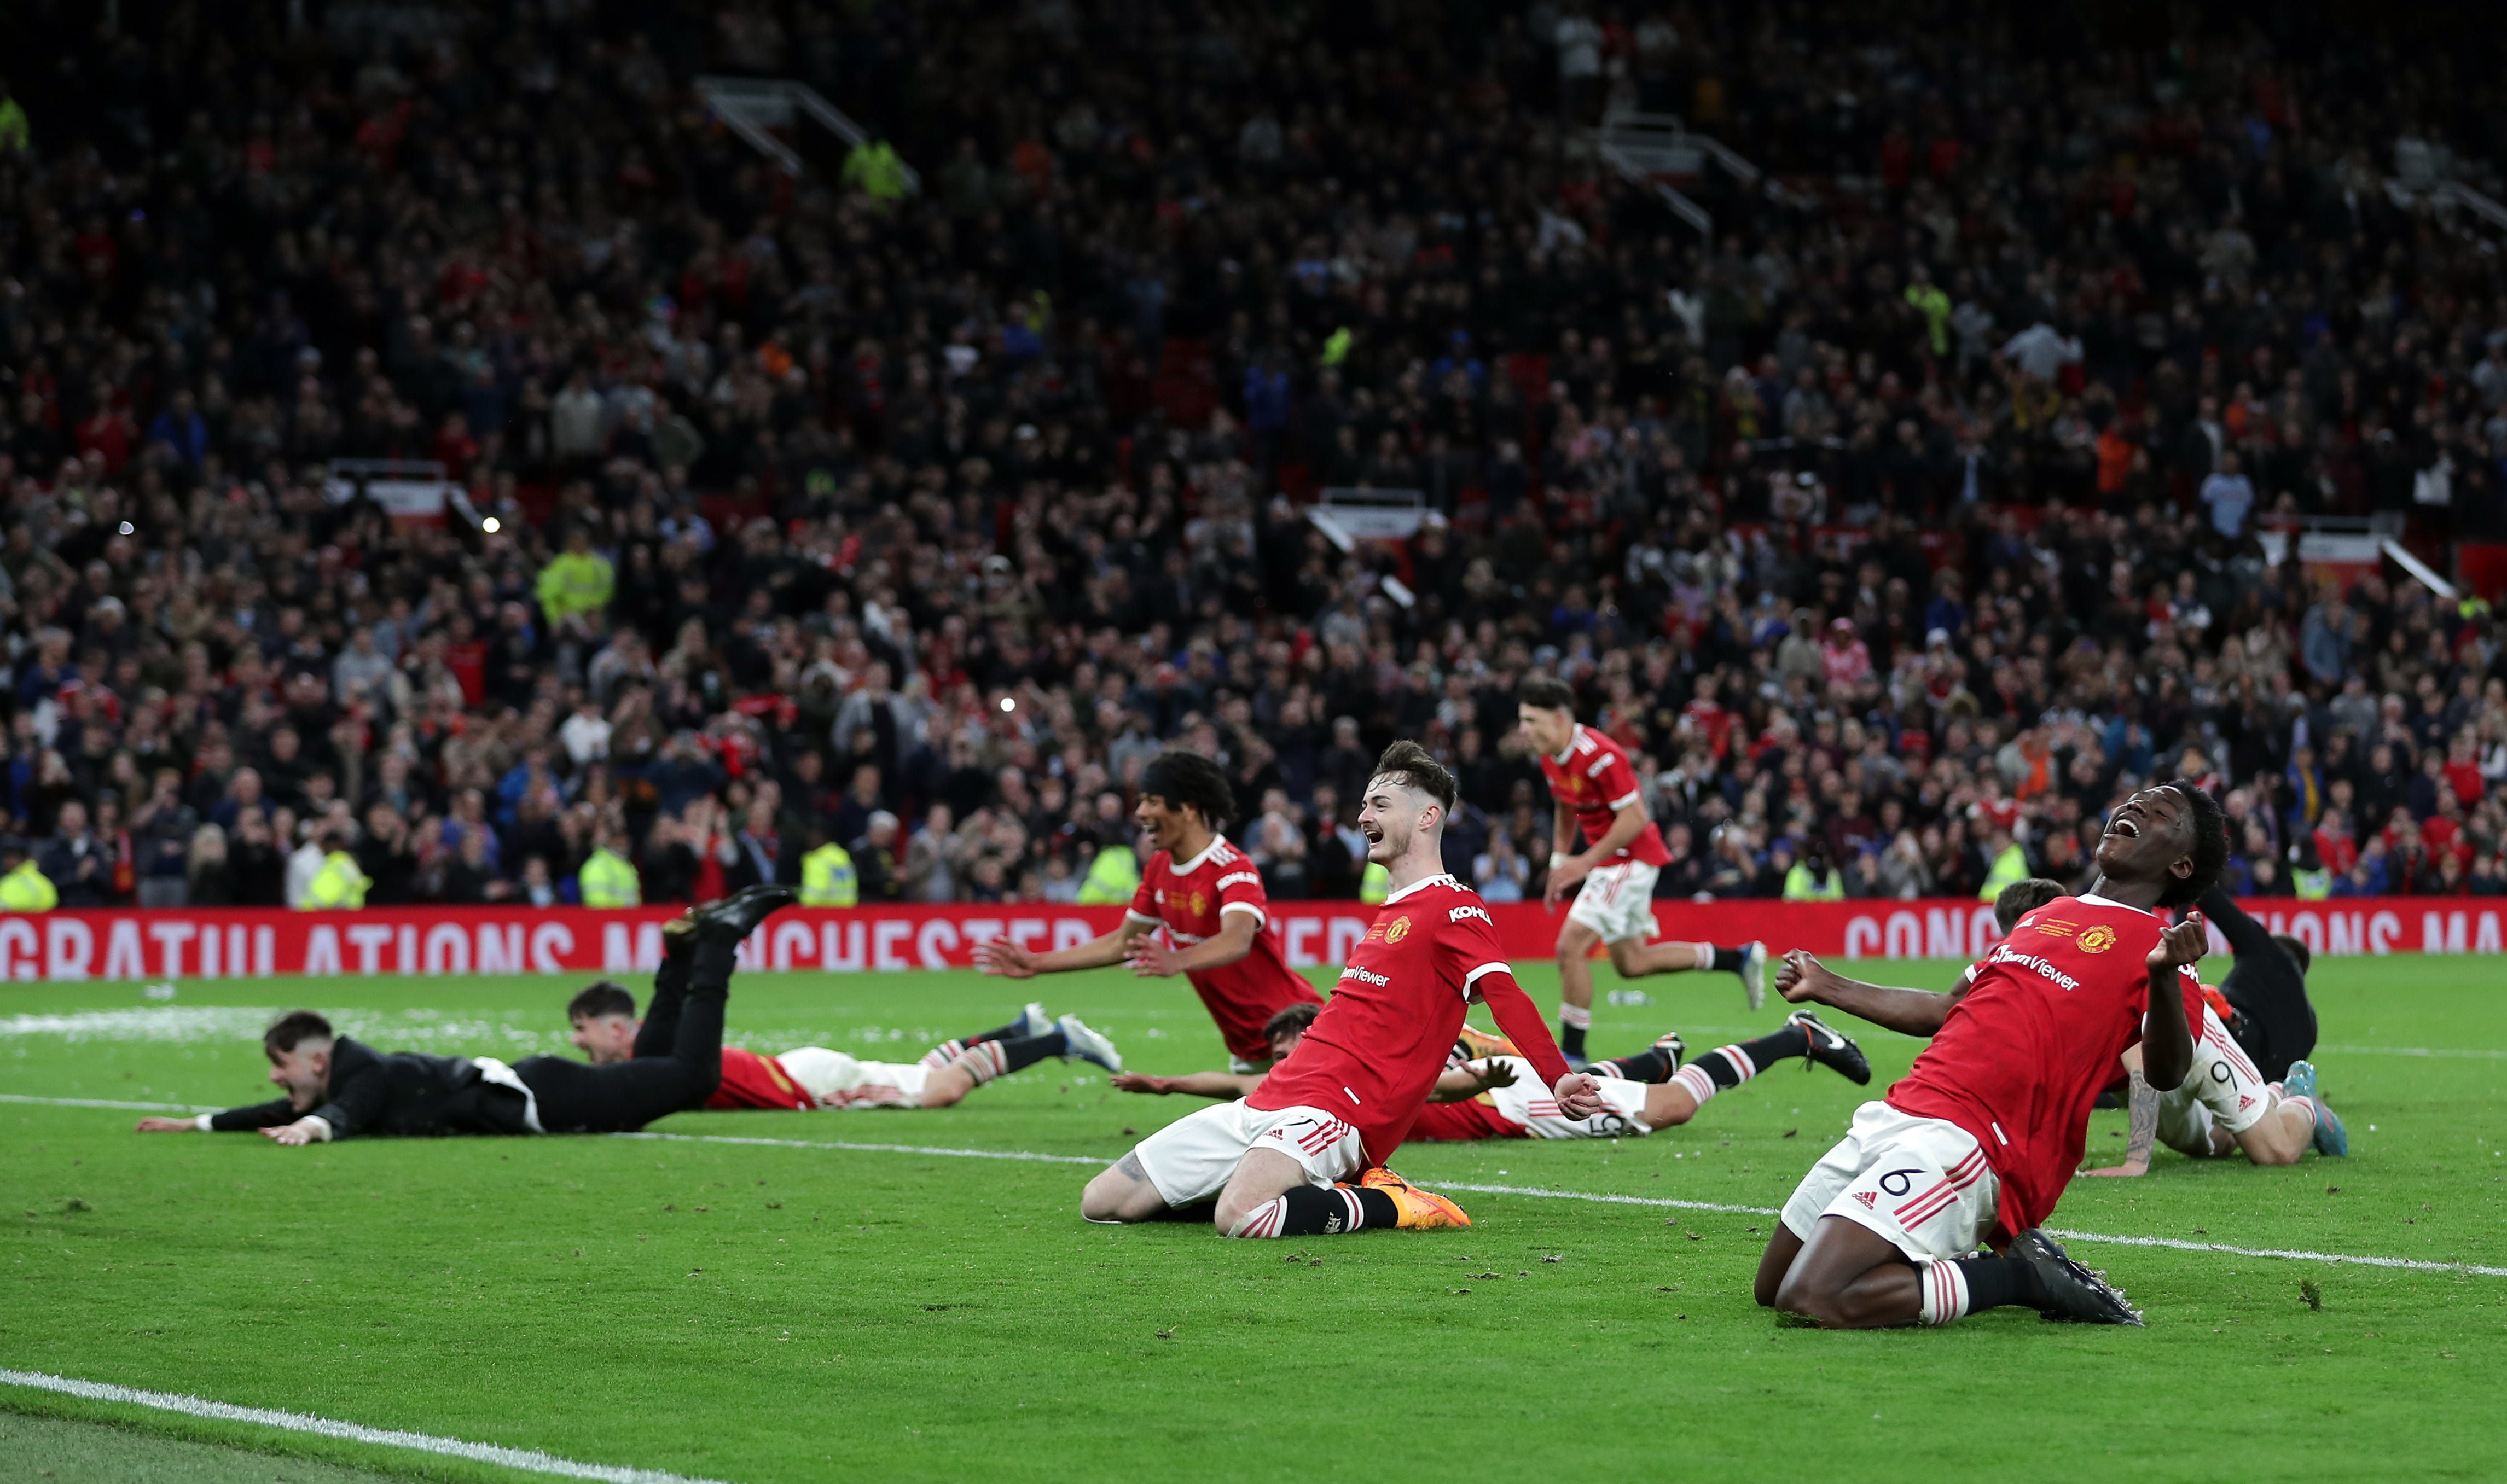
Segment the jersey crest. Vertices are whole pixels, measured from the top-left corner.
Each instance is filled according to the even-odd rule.
[[[1402,941],[1409,931],[1410,920],[1406,916],[1395,920],[1386,930],[1384,940],[1387,944],[1397,944]]]
[[[2074,941],[2081,952],[2088,954],[2100,954],[2112,948],[2119,937],[2111,926],[2102,923],[2093,925],[2079,935]]]

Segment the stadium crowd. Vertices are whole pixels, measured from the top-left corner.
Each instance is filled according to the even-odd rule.
[[[1674,857],[1657,890],[1678,896],[1973,895],[2032,874],[2081,882],[2107,805],[2141,779],[2186,775],[2226,800],[2238,892],[2498,894],[2507,887],[2507,633],[2475,595],[2448,603],[2390,565],[2337,575],[2271,558],[2299,517],[2384,516],[2424,552],[2507,535],[2507,285],[2492,255],[2384,190],[2396,136],[2501,117],[2493,85],[2225,35],[2210,47],[2053,62],[1993,21],[1880,20],[1777,6],[1744,26],[1694,9],[1382,5],[650,6],[126,4],[41,12],[0,102],[0,579],[9,666],[2,906],[692,901],[771,878],[841,900],[1125,900],[1139,770],[1172,742],[1221,760],[1245,815],[1233,833],[1279,899],[1358,895],[1357,792],[1390,738],[1425,741],[1464,782],[1446,859],[1492,901],[1539,895],[1551,847],[1548,802],[1512,721],[1519,679],[1553,672],[1633,755]],[[1781,198],[1725,190],[1711,246],[1596,157],[1587,126],[1625,107],[1677,111],[1788,181]],[[691,88],[707,70],[800,78],[882,132],[834,165],[790,178],[706,114]],[[1419,489],[1432,514],[1408,543],[1341,549],[1304,514],[1319,489]],[[435,460],[467,500],[439,524],[399,520],[328,471],[338,458]],[[1815,18],[1856,46],[1805,49]]]

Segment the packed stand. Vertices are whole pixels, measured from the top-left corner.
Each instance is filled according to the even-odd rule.
[[[1477,29],[1430,5],[1141,7],[469,6],[205,8],[124,4],[120,30],[20,18],[19,56],[68,59],[0,101],[0,555],[12,671],[0,907],[683,901],[773,877],[830,900],[1118,900],[1139,770],[1171,743],[1222,759],[1245,814],[1233,832],[1282,899],[1358,894],[1357,797],[1388,739],[1425,740],[1464,780],[1448,862],[1493,900],[1539,898],[1551,847],[1548,801],[1512,724],[1517,680],[1553,671],[1633,754],[1675,858],[1658,889],[1673,896],[1973,895],[2019,874],[2081,881],[2105,806],[2135,779],[2185,774],[2225,794],[2241,891],[2496,893],[2507,888],[2507,636],[2476,597],[2445,604],[2391,566],[2331,574],[2270,559],[2300,517],[2387,516],[2421,552],[2507,537],[2507,290],[2492,255],[2382,190],[2407,90],[2358,59],[2224,37],[2144,54],[2067,49],[1987,28],[1796,7],[1756,19],[1492,5]],[[1777,172],[1783,193],[1716,193],[1713,246],[1595,156],[1586,126],[1627,107],[1675,112]],[[792,180],[704,114],[690,90],[705,70],[798,78],[875,126],[881,140]],[[425,525],[328,491],[334,458],[435,460],[469,507]],[[1419,489],[1433,514],[1409,543],[1341,550],[1302,511],[1321,489]],[[2415,127],[2500,117],[2494,86],[2446,71],[2416,80]]]

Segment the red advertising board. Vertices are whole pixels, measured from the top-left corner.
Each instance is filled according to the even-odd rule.
[[[0,916],[0,976],[18,981],[184,980],[290,975],[335,976],[633,972],[655,964],[669,907],[613,911],[489,907],[296,913],[266,910],[121,910]],[[1031,904],[787,910],[768,922],[743,948],[744,966],[760,969],[857,972],[966,966],[974,944],[999,936],[1045,949],[1085,941],[1118,923],[1121,909]],[[1996,937],[1990,906],[1970,900],[1657,903],[1656,920],[1663,937],[1729,943],[1760,939],[1777,953],[1794,947],[1840,959],[1976,959]],[[2507,901],[2457,897],[2253,901],[2246,908],[2274,931],[2290,931],[2321,955],[2501,952]],[[1372,921],[1372,911],[1355,902],[1274,903],[1268,927],[1294,967],[1339,963]],[[1507,954],[1519,961],[1549,958],[1560,918],[1536,904],[1493,904],[1490,909]]]

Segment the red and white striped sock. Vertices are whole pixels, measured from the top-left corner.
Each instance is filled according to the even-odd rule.
[[[920,1059],[921,1065],[932,1069],[939,1069],[952,1064],[968,1048],[967,1043],[961,1040],[953,1039],[943,1042],[927,1051]]]
[[[2321,1121],[2320,1107],[2315,1099],[2305,1097],[2288,1097],[2284,1095],[2282,1102],[2303,1107],[2307,1114],[2311,1131],[2320,1125]]]
[[[1008,1060],[1001,1042],[983,1042],[967,1048],[949,1065],[964,1070],[973,1080],[974,1085],[981,1086],[1009,1070]]]
[[[1670,1080],[1691,1092],[1697,1104],[1702,1104],[1722,1090],[1750,1080],[1760,1071],[1755,1061],[1740,1044],[1731,1044],[1703,1054],[1675,1072]]]
[[[1922,1297],[1917,1323],[1926,1326],[1947,1325],[1969,1312],[1970,1289],[1964,1273],[1955,1261],[1936,1260],[1917,1269]]]

